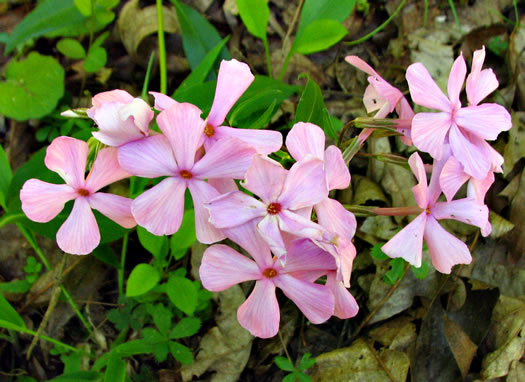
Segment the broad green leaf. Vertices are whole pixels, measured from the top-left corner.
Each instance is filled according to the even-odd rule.
[[[167,292],[168,296],[174,305],[183,312],[190,316],[193,315],[198,303],[198,295],[196,287],[189,279],[181,277],[172,276],[168,279],[167,288]]]
[[[105,381],[118,382],[124,382],[126,379],[126,362],[115,352],[111,352],[108,363],[104,378]]]
[[[165,361],[169,352],[168,341],[166,337],[154,329],[152,328],[145,328],[142,332],[145,340],[149,342],[152,346],[152,352],[155,358],[159,363]]]
[[[340,131],[344,126],[343,122],[338,119],[339,118],[334,117],[329,114],[328,110],[325,109],[323,112],[323,127],[325,134],[332,138],[334,141],[338,141],[338,135]]]
[[[296,375],[297,379],[301,382],[312,382],[312,377],[309,375],[299,372],[298,371]]]
[[[305,353],[302,357],[299,364],[298,369],[299,371],[303,371],[311,367],[315,364],[316,360],[315,358],[311,358],[310,359],[311,355],[310,353]]]
[[[422,261],[422,263],[420,267],[418,268],[411,266],[412,271],[416,277],[416,278],[420,279],[424,279],[427,277],[429,270],[429,266],[427,262],[426,261]]]
[[[187,347],[183,345],[173,341],[172,340],[169,344],[169,349],[173,357],[177,360],[183,364],[191,364],[193,361],[193,355],[190,349]]]
[[[0,283],[0,292],[4,291],[6,292],[20,294],[27,293],[25,292],[29,291],[32,285],[26,280],[15,280],[5,283]]]
[[[96,38],[92,45],[93,49],[95,47],[100,47],[105,41],[108,37],[109,37],[110,33],[109,31],[106,31]]]
[[[295,370],[295,368],[293,364],[288,360],[288,358],[281,356],[276,356],[274,359],[274,363],[282,370],[291,372]]]
[[[167,336],[171,326],[173,314],[162,304],[158,303],[160,304],[155,305],[153,312],[153,320],[160,333],[164,336]]]
[[[164,259],[167,254],[168,254],[169,248],[168,238],[165,236],[157,236],[151,233],[142,227],[138,226],[137,228],[137,232],[139,240],[143,247],[147,250],[157,259]]]
[[[22,318],[0,292],[0,320],[8,321],[13,324],[18,326],[25,327],[25,323]]]
[[[294,372],[285,376],[282,380],[282,382],[296,382],[298,378],[298,373],[294,371]]]
[[[390,261],[391,268],[386,274],[385,272],[384,278],[385,282],[392,285],[398,280],[402,277],[404,271],[405,261],[403,258],[395,258],[391,260]]]
[[[92,73],[97,72],[105,66],[107,61],[107,54],[106,50],[102,47],[98,46],[99,47],[93,47],[90,49],[84,62],[84,68],[87,72]]]
[[[183,218],[182,223],[179,229],[176,233],[171,236],[170,241],[171,250],[173,255],[177,260],[183,257],[187,250],[196,241],[195,224],[195,214],[193,209],[185,211]]]
[[[222,39],[214,27],[198,12],[189,6],[177,0],[171,0],[175,6],[182,33],[184,51],[192,69],[196,68],[204,58],[208,52],[212,50]],[[226,59],[231,58],[226,48],[223,48],[221,58]]]
[[[103,380],[103,376],[101,373],[94,371],[80,371],[78,372],[70,373],[62,375],[51,380],[46,381],[48,382],[98,382]]]
[[[307,26],[317,20],[324,19],[330,19],[342,22],[349,17],[355,5],[357,0],[306,0],[301,11],[297,35],[300,35]]]
[[[156,268],[148,264],[143,263],[137,265],[132,271],[127,281],[126,294],[127,297],[133,297],[141,295],[147,292],[156,286],[160,280],[160,276]]]
[[[111,9],[119,5],[120,1],[121,0],[96,0],[96,4],[108,9]]]
[[[7,208],[7,197],[9,186],[13,177],[9,161],[5,152],[2,146],[0,144],[0,206],[6,210]]]
[[[306,27],[302,34],[298,36],[294,42],[292,49],[294,51],[303,54],[308,54],[318,52],[327,49],[341,40],[348,32],[338,21],[327,19],[322,19],[315,21]]]
[[[74,3],[77,9],[85,16],[91,16],[92,12],[91,4],[92,0],[74,0]]]
[[[324,118],[323,114],[326,109],[322,93],[320,88],[312,79],[307,76],[308,80],[302,94],[297,107],[295,122],[310,122],[319,126],[322,127]]]
[[[191,85],[178,92],[175,98],[179,102],[186,102],[191,103],[197,106],[206,115],[210,111],[214,96],[216,85],[216,81],[209,81],[199,84]]]
[[[244,24],[250,33],[259,39],[266,40],[267,36],[267,29],[270,11],[268,4],[268,0],[236,0],[236,1],[240,16]]]
[[[74,59],[81,59],[85,57],[86,53],[84,48],[79,41],[71,38],[65,38],[60,40],[57,44],[57,50],[63,54],[67,57]]]
[[[389,258],[382,250],[382,245],[385,243],[381,243],[373,246],[370,251],[370,255],[375,258],[379,260],[384,260]]]
[[[105,244],[106,245],[100,245],[93,251],[92,255],[102,262],[115,268],[116,269],[120,269],[121,265],[114,251],[109,245]]]
[[[132,356],[135,355],[151,353],[152,351],[152,347],[150,343],[143,339],[139,339],[135,340],[131,340],[117,346],[113,351],[124,357]]]
[[[49,113],[53,110],[64,93],[64,81],[65,73],[63,68],[53,57],[43,56],[35,52],[31,52],[27,58],[19,61],[12,60],[7,66],[5,73],[6,81],[0,83],[0,113],[12,118],[19,120],[26,120],[32,118],[39,118]]]
[[[185,317],[179,321],[171,331],[169,335],[169,339],[178,339],[192,336],[197,333],[201,326],[201,322],[200,319],[192,317]]]

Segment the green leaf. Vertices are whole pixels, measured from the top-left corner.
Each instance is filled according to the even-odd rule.
[[[81,59],[85,57],[86,53],[84,48],[79,41],[71,38],[65,38],[60,40],[57,44],[57,50],[63,54],[67,57],[74,59]]]
[[[142,227],[138,226],[137,228],[137,232],[139,240],[143,247],[147,250],[157,259],[164,259],[168,253],[169,249],[168,242],[168,238],[165,236],[158,236],[151,233]]]
[[[114,251],[109,245],[105,244],[106,245],[100,245],[93,251],[92,255],[102,262],[115,268],[116,269],[120,269],[121,265]]]
[[[12,173],[8,158],[2,146],[0,144],[0,206],[6,210],[7,208],[7,195],[10,184],[13,176]]]
[[[292,49],[294,51],[303,54],[309,54],[325,50],[338,42],[349,32],[338,21],[327,19],[323,19],[315,21],[306,27],[303,33],[295,39]]]
[[[185,317],[180,320],[171,331],[169,335],[169,339],[177,339],[192,336],[198,332],[201,326],[201,322],[200,319],[192,317]]]
[[[326,108],[323,112],[323,125],[325,133],[335,141],[339,140],[338,139],[338,134],[344,125],[342,121],[335,117],[330,115]]]
[[[322,127],[324,118],[323,114],[326,108],[320,87],[307,75],[308,80],[302,94],[297,107],[295,122],[310,122]]]
[[[106,50],[102,47],[98,46],[99,47],[93,47],[90,49],[84,62],[84,69],[89,73],[93,73],[97,72],[105,66],[107,61],[107,54]]]
[[[295,370],[295,369],[294,365],[290,362],[288,358],[281,356],[276,356],[274,359],[274,363],[282,370],[291,372]]]
[[[380,243],[373,246],[370,251],[371,256],[379,260],[384,260],[389,258],[382,250],[382,245],[383,247],[384,243]]]
[[[162,335],[157,331],[152,328],[145,328],[142,332],[145,340],[149,342],[152,346],[152,352],[155,358],[158,362],[162,362],[166,359],[169,352],[168,344],[168,340]]]
[[[401,258],[395,258],[391,260],[390,261],[391,268],[384,276],[384,281],[387,283],[392,285],[403,276],[404,268],[405,264],[405,260]]]
[[[94,371],[79,371],[77,372],[65,374],[48,381],[46,382],[95,382],[102,381],[103,376],[101,373]]]
[[[177,360],[183,364],[191,364],[193,361],[193,355],[190,349],[187,347],[183,345],[173,341],[172,340],[169,344],[169,349],[173,357]]]
[[[310,382],[312,381],[312,377],[303,373],[299,372],[298,372],[296,376],[299,380],[301,382]]]
[[[173,255],[177,260],[183,257],[187,250],[187,249],[191,247],[196,240],[195,225],[195,214],[193,208],[185,211],[183,218],[182,223],[179,229],[176,233],[171,236],[170,241],[171,250]]]
[[[105,381],[118,382],[124,382],[126,379],[126,362],[115,352],[111,352],[108,363],[104,378]]]
[[[418,268],[411,266],[412,271],[416,277],[416,278],[420,279],[424,279],[427,277],[429,270],[429,266],[427,262],[426,261],[422,261],[422,263],[420,267]]]
[[[164,336],[168,336],[168,333],[171,327],[172,319],[173,316],[172,312],[167,309],[164,305],[159,303],[155,305],[153,312],[153,320],[160,333]]]
[[[74,0],[74,3],[77,9],[85,16],[91,16],[92,12],[91,5],[91,1],[93,0]]]
[[[295,382],[297,379],[298,373],[294,371],[293,373],[287,375],[283,378],[282,382]]]
[[[32,51],[27,58],[20,61],[10,61],[5,72],[6,82],[0,82],[0,113],[12,118],[19,120],[26,120],[32,118],[39,118],[49,113],[53,110],[64,93],[64,80],[65,74],[64,70],[54,57],[44,56]]]
[[[141,295],[147,292],[156,286],[160,280],[160,276],[156,268],[148,264],[143,263],[137,265],[132,271],[129,277],[127,282],[126,295],[128,297],[133,297]]]
[[[204,112],[202,113],[207,113],[210,111],[214,96],[216,85],[216,81],[208,81],[201,84],[197,84],[186,87],[175,95],[178,102],[186,102],[191,103],[198,107]]]
[[[3,320],[18,326],[25,327],[25,323],[21,316],[17,312],[5,298],[0,292],[0,320]]]
[[[342,22],[349,17],[356,3],[356,0],[306,0],[301,11],[297,35],[300,35],[306,27],[314,22],[314,21],[322,19],[330,19]]]
[[[31,282],[30,284],[27,280],[15,280],[5,283],[0,283],[0,292],[3,291],[11,293],[20,294],[26,293],[26,292],[30,290],[31,286]]]
[[[167,285],[167,292],[168,296],[174,305],[183,312],[190,316],[193,315],[198,303],[198,295],[197,290],[192,282],[186,278],[175,276],[170,276]]]
[[[182,33],[184,51],[192,69],[196,68],[205,57],[207,53],[213,49],[222,39],[214,27],[198,12],[189,6],[177,0],[171,0],[175,6]],[[229,59],[231,58],[226,48],[223,48],[221,56],[222,59]]]
[[[236,1],[240,16],[244,24],[250,33],[259,39],[266,40],[267,36],[267,29],[270,11],[268,5],[268,0],[236,0]]]
[[[124,357],[134,356],[135,355],[152,353],[153,348],[151,344],[144,339],[138,339],[134,340],[128,341],[115,347],[113,351]]]
[[[315,358],[311,358],[310,359],[311,355],[310,353],[305,353],[302,357],[299,364],[298,369],[299,371],[303,371],[306,370],[311,367],[315,364],[316,360]]]
[[[96,38],[92,45],[93,48],[101,46],[109,36],[111,32],[107,31],[106,31]]]

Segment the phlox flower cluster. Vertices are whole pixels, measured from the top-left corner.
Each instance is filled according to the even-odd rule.
[[[204,120],[200,109],[190,103],[180,103],[160,93],[153,93],[157,114],[143,101],[119,89],[96,95],[87,114],[99,126],[93,136],[108,147],[101,149],[85,177],[89,148],[86,142],[59,136],[48,148],[44,164],[63,178],[66,184],[51,184],[35,179],[27,180],[21,191],[22,209],[31,220],[48,222],[62,211],[66,202],[74,200],[72,212],[57,233],[57,243],[64,252],[78,255],[91,253],[101,241],[93,208],[127,229],[139,225],[156,235],[170,235],[178,231],[183,220],[186,190],[194,202],[196,238],[209,246],[204,253],[200,269],[202,285],[212,291],[221,291],[241,282],[253,280],[256,286],[238,311],[238,322],[254,335],[266,338],[278,333],[280,315],[275,289],[279,289],[292,300],[312,323],[321,323],[333,316],[348,318],[357,315],[358,305],[348,290],[356,249],[352,241],[357,225],[355,217],[338,200],[329,197],[329,191],[350,187],[350,173],[339,147],[326,145],[323,129],[311,123],[297,122],[286,135],[285,147],[296,162],[288,169],[268,156],[282,148],[283,136],[277,131],[240,129],[224,125],[228,112],[255,78],[246,64],[233,60],[221,62],[213,106]],[[429,154],[434,164],[425,166],[417,151],[407,160],[418,182],[413,191],[420,214],[382,247],[389,257],[401,257],[418,268],[422,262],[423,240],[427,244],[434,268],[448,274],[454,265],[471,263],[471,255],[466,244],[441,227],[437,220],[454,219],[479,227],[484,236],[490,235],[489,211],[484,202],[485,194],[494,180],[494,172],[501,172],[502,158],[487,142],[511,127],[510,114],[500,105],[479,103],[499,85],[491,69],[482,69],[485,53],[482,49],[475,52],[470,74],[466,76],[466,63],[461,55],[453,64],[448,83],[448,97],[444,95],[421,63],[411,64],[406,73],[411,98],[416,104],[438,111],[415,113],[402,92],[386,82],[375,70],[358,57],[350,56],[345,60],[369,75],[363,103],[373,118],[384,118],[395,111],[399,117],[393,121],[403,142]],[[105,186],[130,176],[161,179],[133,200],[99,191]],[[224,244],[213,244],[226,238],[237,244],[244,250],[242,254]],[[467,106],[462,105],[459,97],[466,77]],[[468,181],[466,198],[454,199],[461,186]],[[358,136],[361,144],[372,134],[373,128],[367,128]],[[155,119],[161,133],[148,128]],[[429,184],[426,171],[430,167],[432,171]]]

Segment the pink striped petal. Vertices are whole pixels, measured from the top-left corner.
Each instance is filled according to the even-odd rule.
[[[87,143],[71,137],[62,136],[55,139],[48,147],[46,152],[45,163],[46,167],[60,175],[65,181],[68,184],[74,188],[82,188],[84,185],[84,178],[86,167],[86,163],[89,150]]]
[[[382,251],[390,257],[395,258],[403,258],[412,265],[418,268],[421,266],[423,243],[423,235],[425,231],[426,222],[428,221],[426,212],[424,212],[419,215],[410,223],[399,232],[382,247]]]
[[[492,184],[493,184],[495,179],[494,174],[491,170],[484,179],[480,180],[473,178],[470,179],[467,190],[467,194],[468,198],[472,198],[476,200],[480,204],[484,205],[485,196]]]
[[[205,244],[210,244],[221,240],[225,238],[225,236],[222,231],[213,226],[209,221],[210,217],[210,213],[205,207],[205,203],[219,196],[218,191],[204,181],[195,179],[188,182],[188,187],[191,193],[193,201],[195,213],[195,220],[196,236],[198,241]]]
[[[143,100],[140,98],[134,98],[131,102],[125,105],[120,109],[119,113],[121,120],[125,121],[129,118],[133,119],[134,124],[143,135],[147,136],[149,132],[149,125],[154,116],[154,113],[150,106]]]
[[[277,131],[243,129],[224,126],[218,126],[215,129],[214,139],[219,140],[229,137],[236,138],[254,147],[257,151],[259,153],[263,155],[268,155],[279,150],[282,146],[283,141],[282,134]]]
[[[288,251],[287,255],[286,264],[282,267],[282,272],[289,273],[301,272],[317,270],[321,270],[325,271],[330,270],[334,270],[336,266],[333,256],[323,250],[316,245],[309,239],[295,239],[287,247]]]
[[[91,195],[87,198],[91,207],[125,228],[132,228],[136,226],[136,222],[131,212],[131,206],[132,200],[128,198],[117,195],[99,192]]]
[[[132,102],[134,98],[128,92],[119,89],[115,89],[115,90],[103,92],[96,94],[92,99],[92,103],[94,108],[99,107],[106,103],[113,102],[127,103]]]
[[[335,146],[331,145],[326,149],[324,161],[325,161],[325,168],[328,184],[328,190],[339,189],[345,189],[349,187],[351,179],[349,170],[342,156],[341,150]]]
[[[466,173],[476,178],[481,179],[485,178],[491,169],[491,159],[484,148],[483,140],[459,129],[457,126],[453,125],[449,134],[450,145],[453,155],[462,165]]]
[[[234,179],[230,178],[215,178],[213,179],[208,179],[208,184],[209,184],[217,190],[220,194],[224,194],[230,192],[239,190],[236,183],[235,183]]]
[[[417,205],[421,208],[426,209],[429,202],[428,197],[428,191],[427,178],[424,165],[422,160],[417,152],[414,152],[409,158],[408,162],[413,173],[418,181],[418,184],[412,188]]]
[[[290,233],[297,236],[321,241],[325,240],[325,236],[326,230],[321,226],[299,215],[287,210],[282,210],[278,216],[279,227],[282,231]]]
[[[470,177],[470,176],[463,171],[463,167],[452,155],[446,162],[441,173],[439,177],[439,182],[440,186],[448,201],[452,200],[459,189]]]
[[[130,142],[141,139],[146,135],[148,130],[144,132],[137,127],[133,118],[130,118],[129,111],[134,111],[132,109],[127,112],[122,113],[123,109],[126,105],[119,102],[110,102],[102,105],[96,109],[92,115],[92,119],[96,122],[99,130],[92,133],[95,138],[106,145],[117,147]],[[151,118],[153,117],[151,109],[146,105],[150,113]],[[148,117],[146,111],[143,118],[144,120]]]
[[[339,201],[329,198],[327,198],[315,206],[315,210],[317,215],[319,224],[328,230],[336,233],[340,236],[350,239],[354,236],[357,224],[355,216],[350,212],[345,209]]]
[[[331,291],[334,296],[334,316],[335,316],[341,319],[345,319],[350,318],[356,316],[359,310],[359,307],[355,299],[348,290],[341,282],[336,280],[335,272],[328,272],[327,278],[326,287]]]
[[[336,258],[337,268],[337,280],[342,282],[345,287],[350,287],[350,279],[354,260],[356,256],[356,249],[352,242],[345,238],[341,237],[338,244],[336,248],[338,257]]]
[[[432,157],[439,160],[442,156],[445,138],[451,126],[451,117],[449,113],[440,112],[442,113],[419,113],[415,115],[412,121],[411,133],[411,137],[415,146],[422,151],[428,152]]]
[[[323,160],[311,157],[295,163],[290,170],[284,184],[283,190],[278,200],[283,208],[292,209],[298,209],[314,205],[325,199],[328,195],[328,187],[325,173]]]
[[[286,274],[280,274],[274,279],[275,283],[289,299],[291,299],[308,319],[310,321],[315,324],[319,324],[328,320],[334,312],[334,296],[326,286],[308,282],[298,279]]]
[[[220,65],[217,82],[217,86],[211,110],[208,117],[208,122],[211,126],[216,127],[222,125],[228,113],[232,107],[251,84],[255,78],[251,72],[248,65],[233,59],[229,61],[223,60]]]
[[[132,203],[131,210],[137,224],[145,228],[150,232],[158,236],[165,235],[170,235],[178,231],[181,224],[184,211],[184,196],[186,185],[180,178],[168,177],[152,188],[146,191],[135,199]]]
[[[275,286],[273,282],[267,279],[261,279],[256,282],[253,290],[248,298],[239,308],[237,312],[237,317],[241,326],[247,330],[254,336],[262,338],[269,338],[275,336],[279,331],[280,314],[279,307],[275,293]]]
[[[424,237],[429,250],[433,265],[439,272],[449,274],[453,266],[457,264],[470,264],[472,258],[470,253],[466,244],[442,228],[440,224],[431,216],[428,217],[425,229]]]
[[[436,202],[441,195],[442,194],[442,190],[440,185],[439,178],[444,166],[451,155],[450,144],[445,144],[443,148],[443,154],[441,160],[434,160],[431,168],[431,172],[430,181],[428,187],[428,204],[431,205]]]
[[[265,269],[274,265],[269,245],[265,241],[258,232],[257,227],[258,220],[255,219],[238,226],[223,229],[224,234],[231,240],[243,248],[256,262],[260,269]]]
[[[160,113],[157,118],[157,122],[161,130],[167,137],[173,150],[177,164],[179,169],[190,171],[194,164],[194,160],[205,126],[205,122],[200,118],[201,110],[192,104],[186,103],[175,103]]]
[[[178,168],[174,158],[172,149],[169,142],[165,136],[161,135],[154,135],[146,138],[142,140],[129,143],[118,148],[118,161],[124,170],[134,175],[149,178],[154,178],[162,176],[169,176],[178,173]]]
[[[279,218],[275,215],[271,215],[267,214],[257,225],[257,231],[270,247],[272,253],[276,256],[284,263],[286,262],[286,254],[287,252],[285,244],[279,228]]]
[[[244,224],[249,221],[267,215],[266,207],[263,203],[240,191],[236,191],[221,195],[208,201],[205,205],[209,212],[210,216],[209,222],[219,229],[239,226]]]
[[[240,183],[245,188],[261,198],[264,202],[268,203],[275,202],[282,191],[288,172],[277,162],[261,155],[257,155],[253,157],[250,167],[247,169],[245,180]]]
[[[374,78],[369,76],[368,80],[370,84],[365,90],[363,97],[363,103],[368,114],[377,111],[373,118],[385,118],[393,107],[378,91],[374,85]]]
[[[481,138],[489,140],[495,140],[500,132],[509,130],[512,126],[511,117],[509,113],[503,106],[492,103],[486,103],[481,105],[465,107],[460,109],[456,112],[455,121],[458,126]]]
[[[381,118],[386,117],[386,115],[394,111],[396,106],[403,97],[402,93],[396,88],[391,85],[383,79],[381,77],[377,78],[369,77],[368,79],[369,83],[373,86],[381,98],[385,100],[388,106],[387,113],[383,115],[377,114],[375,118]]]
[[[427,107],[427,108],[439,110],[447,113],[451,111],[453,106],[449,100],[434,81],[424,65],[420,63],[416,63],[409,66],[406,73],[406,78],[409,85],[410,93],[414,103]]]
[[[470,105],[476,105],[491,93],[498,88],[499,84],[497,79],[492,69],[488,69],[482,70],[483,63],[485,58],[485,49],[483,48],[474,52],[473,56],[471,72],[467,78],[466,88],[467,96]]]
[[[20,192],[21,208],[28,218],[39,223],[45,223],[51,220],[61,212],[65,203],[79,196],[73,188],[65,184],[52,184],[36,179],[29,179],[24,184]]]
[[[168,108],[172,105],[177,103],[177,101],[170,97],[164,94],[157,92],[150,91],[149,94],[153,95],[155,102],[153,107],[157,110],[162,111]]]
[[[69,254],[82,255],[91,253],[98,245],[100,241],[100,232],[95,217],[87,200],[85,197],[78,197],[75,201],[70,215],[57,232],[57,243],[61,250]]]
[[[372,76],[376,77],[380,77],[374,69],[363,60],[360,57],[351,55],[345,57],[345,61],[362,71]]]
[[[225,290],[236,284],[251,280],[257,280],[263,277],[256,263],[226,245],[217,244],[207,248],[203,255],[199,271],[202,284],[206,289],[216,292]]]
[[[449,99],[452,104],[456,110],[461,107],[459,96],[465,80],[466,72],[466,63],[461,53],[460,55],[454,62],[449,75],[448,84],[448,93]]]
[[[211,147],[201,159],[196,163],[191,171],[195,177],[202,179],[213,178],[228,178],[243,179],[256,152],[252,146],[236,138],[226,138],[219,141]]]
[[[93,193],[106,186],[117,181],[131,176],[131,174],[125,171],[119,164],[117,153],[117,149],[112,147],[108,148],[105,148],[99,151],[90,172],[87,177],[85,186],[89,191]]]
[[[448,202],[437,202],[431,209],[431,213],[437,220],[446,219],[453,219],[481,228],[485,227],[488,221],[489,213],[488,206],[477,203],[475,199],[468,199],[463,199],[455,200]]]
[[[325,141],[325,135],[322,129],[317,125],[310,123],[298,122],[291,129],[286,138],[286,146],[291,156],[297,161],[304,159],[309,154],[322,160],[324,159]]]

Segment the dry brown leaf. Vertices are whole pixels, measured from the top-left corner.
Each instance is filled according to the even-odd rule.
[[[509,132],[509,138],[504,150],[504,174],[507,175],[511,172],[515,165],[521,158],[525,157],[525,112],[512,112],[512,126],[513,126]]]
[[[444,322],[444,332],[448,343],[463,377],[463,379],[467,375],[478,347],[472,341],[469,336],[465,333],[460,325],[449,319],[446,314],[443,316]]]
[[[504,345],[495,351],[487,355],[482,362],[482,370],[481,374],[483,378],[488,379],[503,377],[509,373],[512,362],[521,359],[525,351],[525,338],[521,335],[514,338]]]
[[[369,335],[373,339],[392,350],[404,351],[408,349],[409,346],[415,342],[416,338],[416,326],[412,321],[412,317],[404,316],[402,317],[388,321],[384,324],[370,331]]]

